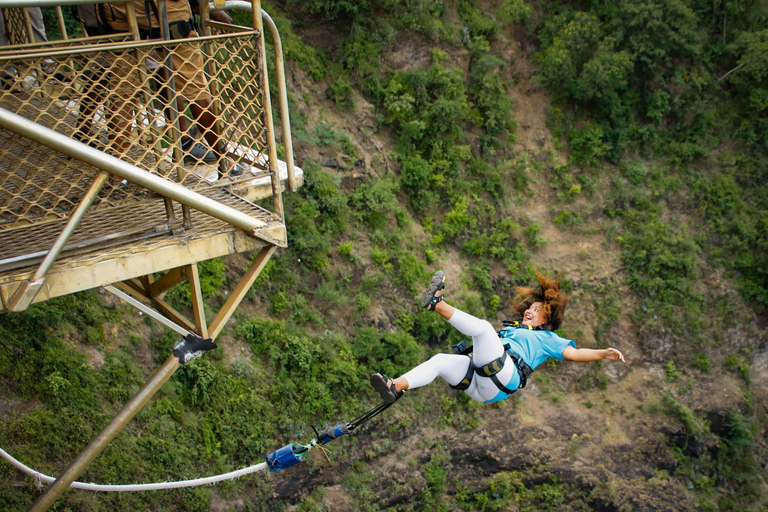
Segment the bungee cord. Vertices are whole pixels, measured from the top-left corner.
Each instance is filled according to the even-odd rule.
[[[293,443],[288,444],[265,457],[265,461],[239,470],[203,478],[142,484],[99,484],[74,481],[69,487],[75,489],[102,492],[132,492],[175,489],[208,485],[237,478],[268,469],[272,472],[280,471],[299,463],[303,456],[318,446],[329,461],[328,450],[323,446],[331,441],[351,432],[388,408],[393,404],[384,402],[373,407],[350,422],[339,424],[320,433],[312,426],[317,438],[305,445]],[[173,355],[178,358],[180,364],[184,364],[208,351],[217,347],[211,338],[205,339],[172,322],[166,320],[159,313],[136,300],[113,286],[107,286],[109,291],[181,334],[184,338],[174,346]],[[44,474],[25,465],[0,448],[0,457],[22,472],[33,478],[37,486],[41,488],[56,481],[56,478]],[[402,390],[396,397],[396,401],[404,394]]]
[[[206,485],[236,478],[267,469],[267,463],[263,462],[252,466],[235,471],[210,477],[179,481],[164,482],[145,484],[130,484],[118,485],[87,483],[74,481],[69,487],[75,489],[104,492],[130,492],[173,489]],[[56,478],[46,475],[31,468],[18,461],[0,447],[0,456],[22,472],[34,478],[38,488],[54,482]]]
[[[142,484],[100,484],[73,481],[69,488],[101,492],[133,492],[174,489],[209,485],[269,469],[272,472],[280,471],[299,463],[302,459],[311,449],[319,448],[330,462],[325,444],[345,434],[350,433],[391,406],[392,403],[382,402],[348,423],[343,423],[327,429],[320,433],[315,430],[317,437],[305,445],[294,443],[288,444],[265,457],[266,461],[242,469],[209,477],[185,480]],[[52,483],[57,479],[44,474],[25,465],[0,448],[0,457],[22,472],[33,478],[37,486],[42,488],[46,484]],[[402,391],[397,394],[397,400],[403,395]]]

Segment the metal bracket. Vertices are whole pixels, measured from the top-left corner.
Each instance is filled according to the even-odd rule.
[[[190,333],[180,342],[173,348],[173,355],[178,358],[179,364],[184,364],[208,351],[218,347],[216,343],[210,338],[204,339],[192,333]]]

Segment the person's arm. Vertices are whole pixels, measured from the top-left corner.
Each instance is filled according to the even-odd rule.
[[[233,19],[223,10],[213,9],[209,11],[209,20],[215,21],[227,24],[233,24]],[[189,1],[191,10],[201,17],[203,8],[202,1],[209,1],[207,0],[191,0]]]
[[[565,349],[562,354],[564,359],[568,361],[579,362],[591,362],[598,361],[603,359],[616,360],[620,361],[624,363],[625,361],[623,354],[619,351],[613,348],[601,349],[586,349],[588,348],[577,349],[569,345]]]
[[[233,19],[228,13],[223,10],[211,10],[209,13],[210,20],[222,23],[229,24],[233,24]]]

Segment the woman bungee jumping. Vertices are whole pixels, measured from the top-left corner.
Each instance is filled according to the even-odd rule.
[[[523,316],[521,322],[505,326],[498,334],[489,321],[474,317],[446,303],[443,298],[444,274],[440,269],[432,276],[429,287],[422,299],[421,306],[439,314],[464,335],[471,336],[473,344],[471,356],[466,349],[460,354],[438,354],[394,380],[377,373],[371,376],[370,381],[386,403],[393,403],[402,391],[427,385],[439,376],[455,389],[462,390],[473,399],[482,402],[495,402],[503,400],[525,385],[530,374],[549,357],[576,362],[591,362],[606,359],[625,362],[623,354],[614,348],[600,349],[577,349],[573,341],[562,338],[554,332],[562,322],[568,298],[560,289],[560,279],[551,280],[538,273],[539,289],[519,286],[513,308]]]

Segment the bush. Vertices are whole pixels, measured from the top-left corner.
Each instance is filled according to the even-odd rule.
[[[286,224],[289,236],[289,247],[294,259],[311,270],[318,271],[327,268],[330,264],[328,257],[332,238],[318,229],[318,224],[322,219],[321,213],[313,202],[305,201],[294,207],[292,201],[286,201]]]
[[[504,23],[512,24],[525,23],[530,17],[532,13],[532,8],[522,0],[503,0],[501,4],[496,11],[496,16]]]
[[[365,223],[370,229],[384,229],[390,221],[390,214],[398,205],[396,193],[399,189],[398,184],[390,177],[360,184],[350,196],[349,202],[354,210],[355,215]]]
[[[319,231],[333,235],[338,235],[346,231],[348,227],[349,209],[345,195],[340,189],[341,177],[335,173],[324,171],[315,161],[307,160],[304,164],[304,185],[301,190],[320,214],[318,218],[317,226]]]
[[[638,201],[638,209],[623,211],[624,233],[618,238],[622,248],[622,260],[628,273],[628,281],[640,298],[642,311],[637,314],[638,321],[647,321],[652,314],[662,317],[672,331],[696,335],[702,326],[703,297],[695,290],[694,285],[699,275],[699,246],[682,225],[674,227],[658,220],[661,211],[649,202]]]
[[[593,124],[589,124],[581,130],[571,130],[568,134],[568,139],[570,151],[569,155],[574,164],[590,167],[597,165],[611,148],[603,139],[603,128]]]
[[[470,71],[470,79],[468,91],[482,121],[483,134],[480,139],[483,156],[493,155],[495,150],[506,147],[507,143],[514,141],[514,132],[516,128],[516,124],[511,114],[512,110],[512,102],[508,91],[509,81],[502,78],[505,65],[503,61],[491,54],[486,53],[473,60]]]
[[[305,44],[297,34],[293,30],[291,21],[283,17],[272,15],[280,35],[285,60],[295,62],[308,73],[311,78],[317,82],[323,79],[326,72],[327,62],[327,57],[315,47]],[[245,20],[239,23],[248,26],[251,20]],[[272,59],[273,52],[267,51],[268,59]],[[269,69],[270,77],[275,76]],[[234,23],[238,23],[237,18]]]
[[[307,13],[321,15],[330,21],[339,20],[344,20],[349,21],[361,17],[367,13],[371,5],[370,0],[306,0],[299,3]]]
[[[475,38],[479,37],[489,41],[496,39],[496,34],[500,28],[497,22],[490,16],[488,16],[481,11],[472,6],[471,2],[464,0],[459,2],[459,13],[464,29],[470,38]]]
[[[365,369],[366,373],[378,372],[383,374],[392,375],[402,374],[420,362],[423,354],[423,350],[411,335],[400,330],[394,333],[381,333],[374,327],[360,329],[352,344],[352,353],[358,358]]]
[[[345,112],[350,112],[354,110],[355,104],[353,90],[351,84],[342,77],[340,77],[329,84],[327,91],[327,95],[330,100],[334,102],[339,109]]]

